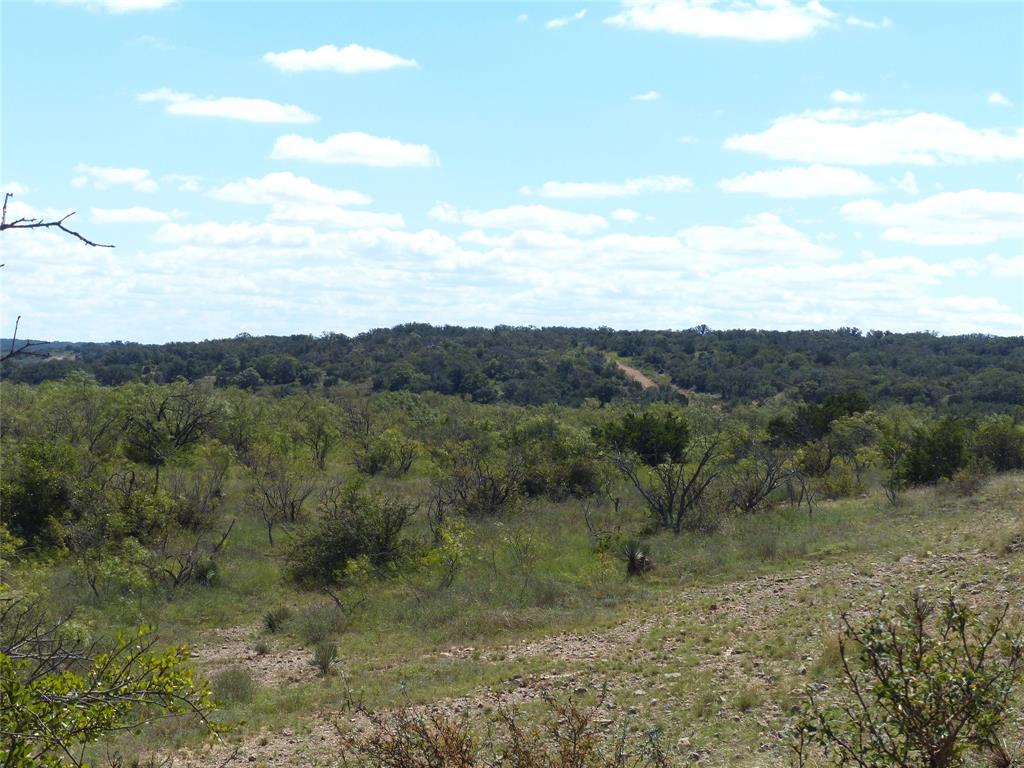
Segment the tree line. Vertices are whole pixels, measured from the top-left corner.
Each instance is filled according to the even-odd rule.
[[[75,369],[85,371],[107,386],[136,381],[213,380],[218,387],[234,386],[253,391],[266,387],[313,389],[343,383],[367,383],[376,391],[435,392],[490,403],[581,405],[590,398],[600,403],[641,398],[639,388],[619,372],[608,355],[620,355],[651,371],[662,373],[681,389],[720,396],[728,404],[767,400],[783,392],[807,402],[818,402],[838,391],[861,391],[872,403],[922,405],[962,414],[1007,413],[1024,403],[1024,337],[945,336],[929,333],[862,332],[855,328],[789,332],[746,330],[714,331],[703,326],[682,331],[616,331],[611,329],[498,327],[491,329],[409,324],[350,336],[339,334],[255,337],[244,334],[231,339],[157,345],[126,343],[50,343],[34,347],[49,356],[11,360],[2,370],[3,378],[28,384],[60,379]]]

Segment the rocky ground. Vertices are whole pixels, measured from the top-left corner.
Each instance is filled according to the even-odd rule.
[[[611,629],[584,634],[564,634],[502,647],[483,648],[455,647],[440,649],[421,661],[464,660],[504,666],[521,662],[532,671],[507,676],[501,684],[423,705],[425,711],[457,716],[489,712],[499,705],[527,705],[549,694],[587,698],[606,689],[597,718],[608,723],[620,718],[662,725],[681,761],[710,766],[764,766],[784,764],[785,750],[781,740],[788,708],[811,679],[827,679],[834,673],[837,618],[842,611],[870,609],[885,595],[904,595],[919,585],[935,593],[952,587],[982,608],[1008,603],[1024,607],[1024,541],[1014,539],[997,551],[969,551],[812,566],[782,575],[709,586],[682,586]],[[234,762],[261,765],[334,765],[342,733],[366,729],[366,717],[341,707],[318,712],[289,727],[228,735],[226,743],[180,755],[179,765],[216,766],[236,750]],[[253,649],[257,626],[216,631],[195,648],[195,658],[206,674],[231,666],[243,666],[260,685],[279,687],[310,685],[316,682],[308,651],[297,646],[257,655]]]

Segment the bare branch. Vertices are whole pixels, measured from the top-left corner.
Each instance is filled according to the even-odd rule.
[[[7,205],[9,200],[14,194],[9,192],[4,195],[3,209],[0,218],[0,231],[12,229],[44,229],[55,228],[74,237],[88,246],[106,248],[115,248],[113,244],[101,244],[87,238],[77,231],[65,226],[66,221],[76,213],[73,211],[58,219],[48,221],[44,219],[22,218],[7,222]]]

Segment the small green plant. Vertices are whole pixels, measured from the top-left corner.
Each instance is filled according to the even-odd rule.
[[[326,677],[331,674],[332,668],[338,657],[338,650],[336,642],[324,640],[316,644],[313,649],[312,660],[319,673],[322,677]]]
[[[1024,677],[1024,635],[1008,625],[1008,606],[992,618],[983,621],[951,594],[939,607],[915,591],[908,603],[891,612],[882,609],[863,626],[857,626],[844,614],[839,644],[844,686],[842,693],[823,700],[811,691],[805,711],[797,721],[795,749],[800,767],[806,764],[807,755],[820,751],[832,765],[862,768],[958,768],[967,764],[968,755],[995,756],[1001,730],[1008,717],[1016,688]]]
[[[297,636],[307,645],[315,645],[331,638],[339,633],[345,626],[346,618],[344,614],[335,607],[323,603],[319,603],[305,608],[296,619],[295,623]]]
[[[259,656],[263,656],[269,653],[271,649],[269,643],[265,640],[261,639],[256,641],[253,649],[255,653]]]
[[[270,610],[266,612],[263,619],[265,628],[271,633],[274,634],[281,632],[292,618],[292,612],[287,606],[282,606]]]
[[[249,673],[239,666],[226,668],[213,679],[213,690],[215,699],[224,704],[245,704],[251,702],[256,686]]]

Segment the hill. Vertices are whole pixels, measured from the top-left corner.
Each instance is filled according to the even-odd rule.
[[[250,389],[266,386],[303,387],[364,382],[377,391],[434,392],[464,396],[479,402],[580,405],[589,397],[601,403],[640,397],[641,388],[608,359],[619,355],[648,374],[659,374],[678,388],[719,396],[731,404],[763,400],[784,392],[806,402],[820,402],[833,393],[859,391],[875,404],[920,404],[965,413],[1007,412],[1024,403],[1024,338],[971,335],[944,337],[929,333],[862,332],[852,328],[801,331],[711,330],[703,326],[683,331],[617,331],[607,328],[532,328],[501,326],[492,329],[408,324],[351,336],[337,334],[254,337],[245,334],[229,339],[149,345],[127,342],[93,343],[56,342],[35,348],[50,355],[45,359],[23,357],[4,367],[3,377],[30,384],[63,377],[71,370],[85,370],[108,386],[135,380],[167,381],[213,377],[219,386],[234,385]]]

